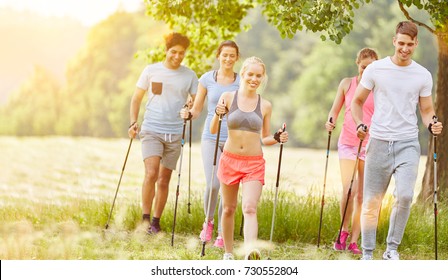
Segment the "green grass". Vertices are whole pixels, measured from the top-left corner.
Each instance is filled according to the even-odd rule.
[[[171,241],[177,173],[173,174],[169,199],[161,223],[164,232],[155,236],[148,236],[141,227],[140,189],[143,172],[139,143],[132,147],[108,230],[105,227],[128,144],[128,140],[106,140],[82,138],[25,138],[3,137],[0,141],[2,149],[0,187],[0,259],[114,259],[213,260],[222,258],[222,251],[207,244],[205,257],[200,256],[202,245],[198,238],[204,216],[202,208],[202,191],[205,186],[199,144],[193,144],[192,155],[191,214],[187,212],[188,194],[188,168],[185,163],[182,171],[176,228],[173,247]],[[357,258],[349,254],[332,251],[332,242],[336,239],[340,224],[339,210],[337,194],[340,187],[338,175],[337,154],[331,153],[330,158],[320,249],[316,247],[320,212],[321,187],[325,161],[325,152],[290,148],[285,146],[273,239],[273,244],[269,244],[275,189],[275,177],[278,149],[269,147],[264,151],[268,163],[266,183],[258,210],[260,248],[264,256],[269,256],[273,259],[296,260],[348,260]],[[414,204],[400,249],[401,258],[422,260],[434,258],[434,223],[432,209]],[[385,247],[392,198],[389,192],[383,204],[377,237],[378,242],[374,257],[379,258]],[[439,204],[438,243],[439,259],[448,259],[448,228],[445,205]],[[238,260],[243,257],[242,249],[243,239],[239,234],[242,210],[238,207],[235,223],[236,252]],[[188,158],[188,148],[184,150],[184,164]]]

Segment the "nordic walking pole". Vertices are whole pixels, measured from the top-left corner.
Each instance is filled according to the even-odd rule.
[[[353,184],[357,168],[360,154],[362,146],[363,140],[360,140],[360,141],[357,153],[354,169],[351,180],[347,195],[347,197],[341,222],[341,224],[339,230],[337,241],[337,244],[340,244],[340,240],[342,229],[346,214],[347,209],[351,194]],[[367,127],[365,125],[361,128],[365,131],[366,131]]]
[[[188,214],[191,214],[190,206],[191,206],[190,200],[190,196],[191,176],[191,155],[192,129],[192,119],[190,119],[189,122],[189,169],[188,188]]]
[[[241,220],[240,228],[239,232],[240,236],[243,236],[243,232],[244,220],[244,213],[242,213]]]
[[[181,143],[181,147],[180,158],[178,174],[178,180],[176,192],[175,207],[174,212],[173,225],[172,229],[171,246],[173,246],[174,242],[174,235],[176,222],[177,212],[178,198],[179,194],[179,190],[181,174],[182,164],[183,154],[183,150],[185,139],[186,119],[184,119],[183,125],[183,129]]]
[[[321,203],[320,218],[318,235],[317,246],[319,249],[321,233],[322,223],[323,211],[325,202],[324,201],[325,194],[326,180],[328,163],[330,147],[331,133],[329,130],[328,135],[327,149],[326,156],[326,160],[324,177],[323,190],[322,194]],[[332,117],[330,117],[329,122],[333,123],[332,122]]]
[[[280,173],[282,157],[283,146],[283,142],[280,142],[280,148],[277,173],[276,183],[276,187],[274,204],[272,220],[271,226],[270,239],[271,244],[272,242],[274,230],[275,219],[276,209],[278,196],[278,192]],[[282,132],[285,132],[286,128],[286,124],[284,123],[282,127]],[[268,255],[268,259],[270,259],[269,257]]]
[[[218,128],[214,153],[213,165],[210,184],[208,200],[206,218],[206,222],[207,224],[209,220],[210,210],[212,192],[212,187],[214,179],[215,169],[216,167],[217,155],[219,144],[220,133],[223,115],[219,115]],[[202,246],[201,257],[205,256],[205,248],[206,242],[205,237],[203,241],[202,239]]]
[[[434,187],[434,192],[433,196],[434,204],[434,234],[435,260],[439,259],[438,258],[438,240],[437,235],[438,237],[437,224],[437,217],[438,213],[437,204],[437,187],[438,189],[437,182],[437,136],[433,135],[433,145],[434,152],[433,156],[434,162],[434,183],[433,181]],[[435,115],[433,118],[434,123],[437,123],[438,119]]]
[[[133,138],[131,138],[130,141],[127,151],[125,159],[123,165],[121,173],[117,186],[115,194],[111,208],[109,214],[107,222],[105,226],[105,229],[108,229],[114,206],[118,192],[119,188],[122,178],[125,168],[128,157],[130,150],[132,144]]]

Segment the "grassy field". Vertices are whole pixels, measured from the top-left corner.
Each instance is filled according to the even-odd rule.
[[[123,259],[184,259],[221,259],[222,251],[207,245],[205,257],[200,258],[201,246],[198,236],[204,216],[202,209],[202,195],[205,184],[199,143],[193,143],[191,153],[191,214],[187,212],[189,167],[189,146],[185,145],[181,178],[178,213],[173,248],[171,244],[171,234],[177,178],[177,171],[173,174],[168,202],[161,223],[164,233],[149,237],[140,226],[140,201],[143,166],[140,153],[140,141],[134,141],[121,184],[109,229],[104,230],[122,167],[129,141],[125,139],[64,138],[60,137],[33,138],[0,137],[0,259]],[[347,253],[332,251],[332,242],[337,236],[340,220],[337,200],[341,188],[337,152],[331,151],[329,158],[321,246],[316,248],[326,151],[291,148],[284,145],[280,185],[273,244],[269,243],[278,159],[278,146],[264,148],[267,162],[266,182],[259,208],[259,240],[263,255],[274,259],[297,260],[348,260],[357,258]],[[434,259],[433,222],[432,210],[415,204],[400,249],[402,259],[417,259]],[[378,232],[378,242],[375,257],[379,259],[384,249],[392,198],[390,191],[384,202]],[[448,225],[446,217],[446,205],[439,205],[439,259],[448,259]],[[243,239],[238,233],[242,211],[238,209],[236,224],[236,255],[240,260],[243,256],[241,247]],[[426,158],[422,157],[418,182],[420,184]]]

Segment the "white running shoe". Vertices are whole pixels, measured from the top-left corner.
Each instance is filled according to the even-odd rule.
[[[234,257],[232,253],[224,253],[223,258],[223,260],[234,260]]]
[[[392,250],[384,252],[383,256],[383,260],[397,260],[401,259],[399,257],[399,253],[395,250]]]
[[[361,258],[361,260],[373,260],[373,255],[369,254],[363,254]]]

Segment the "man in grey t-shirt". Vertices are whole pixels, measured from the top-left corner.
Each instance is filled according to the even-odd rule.
[[[394,176],[396,187],[394,192],[395,200],[390,217],[389,229],[387,239],[387,247],[382,257],[386,260],[399,260],[397,249],[401,242],[408,219],[413,198],[420,157],[420,147],[418,139],[418,131],[416,109],[418,104],[423,122],[432,134],[437,135],[441,133],[443,127],[441,122],[433,123],[432,118],[434,114],[433,102],[431,94],[432,86],[432,76],[424,67],[412,60],[413,53],[418,44],[417,36],[418,32],[417,25],[407,20],[397,25],[393,43],[395,50],[394,55],[371,63],[365,70],[356,91],[351,105],[353,118],[357,126],[357,134],[359,139],[364,139],[367,132],[363,130],[362,117],[362,107],[371,89],[373,93],[375,108],[370,129],[370,139],[367,147],[361,220],[363,259],[368,260],[373,259],[373,253],[376,243],[376,231],[380,207],[392,176]]]
[[[193,70],[181,65],[190,42],[188,38],[178,33],[171,33],[165,37],[166,51],[165,61],[146,66],[139,78],[130,104],[130,124],[128,132],[130,138],[134,138],[139,131],[138,121],[139,109],[143,98],[146,92],[148,99],[140,134],[142,145],[142,153],[145,169],[145,175],[142,190],[142,206],[143,222],[148,224],[148,233],[156,233],[161,230],[159,222],[167,200],[171,175],[176,166],[180,154],[183,120],[178,114],[191,95],[191,102],[196,94],[198,83],[197,76]],[[152,221],[150,218],[154,197],[155,201]],[[155,190],[157,182],[157,194]]]

